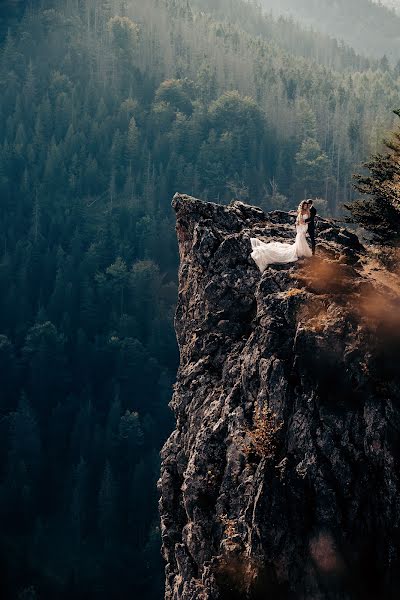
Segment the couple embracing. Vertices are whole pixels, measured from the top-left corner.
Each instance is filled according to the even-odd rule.
[[[296,238],[293,244],[281,242],[272,242],[266,243],[256,238],[250,238],[252,249],[251,255],[262,273],[269,264],[289,263],[294,262],[303,257],[310,257],[315,254],[315,220],[317,212],[313,204],[312,199],[301,202],[297,210],[296,225]],[[311,243],[311,249],[308,243],[306,237],[308,233]]]

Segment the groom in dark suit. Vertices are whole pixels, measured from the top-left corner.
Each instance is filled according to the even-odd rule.
[[[306,219],[306,221],[308,224],[308,233],[310,237],[312,250],[312,254],[315,255],[316,242],[315,237],[315,220],[317,213],[316,209],[313,205],[313,199],[308,199],[307,203],[309,207],[310,214],[310,218]]]

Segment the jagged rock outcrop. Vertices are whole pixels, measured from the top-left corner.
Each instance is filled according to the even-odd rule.
[[[175,323],[180,352],[180,366],[170,405],[176,417],[176,428],[162,449],[162,465],[159,483],[163,553],[166,563],[166,600],[303,599],[397,598],[400,583],[399,474],[400,438],[399,383],[400,329],[398,280],[376,264],[354,234],[327,221],[319,222],[317,256],[294,264],[270,266],[262,275],[250,256],[250,236],[281,240],[293,237],[294,216],[286,213],[266,213],[237,201],[225,207],[176,194],[174,199],[180,255],[179,294]],[[259,434],[272,435],[276,451],[263,454],[253,442]],[[254,425],[255,410],[268,406],[262,432]]]

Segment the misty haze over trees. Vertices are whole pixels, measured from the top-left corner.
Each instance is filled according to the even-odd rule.
[[[399,12],[400,10],[400,4],[399,0],[373,0],[376,2],[375,3],[383,5],[397,12]]]
[[[371,0],[322,0],[261,0],[263,7],[277,15],[291,16],[307,26],[342,40],[353,47],[358,52],[364,53],[369,56],[380,57],[385,54],[394,62],[400,61],[400,16],[396,15],[388,2],[380,4]]]
[[[382,136],[391,127],[400,92],[400,63],[383,58],[395,49],[392,33],[396,17],[365,2],[365,14],[378,23],[368,35],[375,51],[365,55],[327,36],[321,13],[321,33],[304,30],[292,20],[270,18],[257,4],[234,0],[70,0],[33,2],[24,14],[21,3],[9,1],[1,9],[0,94],[0,370],[2,374],[0,481],[0,589],[2,598],[62,599],[147,597],[156,600],[162,597],[163,577],[155,484],[159,471],[159,450],[172,426],[168,405],[179,359],[172,319],[176,303],[178,258],[171,198],[176,191],[227,204],[233,197],[270,209],[292,209],[305,195],[316,197],[322,214],[341,215],[342,205],[357,197],[351,183],[353,170],[379,147]],[[345,14],[359,6],[362,0],[347,0]],[[346,29],[331,16],[340,38]],[[305,10],[310,3],[296,0]]]

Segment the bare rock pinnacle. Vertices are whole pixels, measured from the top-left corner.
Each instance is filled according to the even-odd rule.
[[[180,365],[171,405],[177,426],[162,449],[162,466],[159,482],[162,550],[166,565],[166,600],[298,599],[302,600],[395,598],[400,585],[400,508],[399,504],[400,412],[399,372],[400,346],[399,296],[395,285],[382,270],[368,268],[368,254],[354,234],[326,220],[318,221],[317,256],[287,265],[271,265],[262,275],[250,255],[250,237],[294,242],[294,217],[287,213],[268,213],[235,200],[227,207],[177,194],[173,201],[180,255],[179,294],[175,324],[180,353]]]

